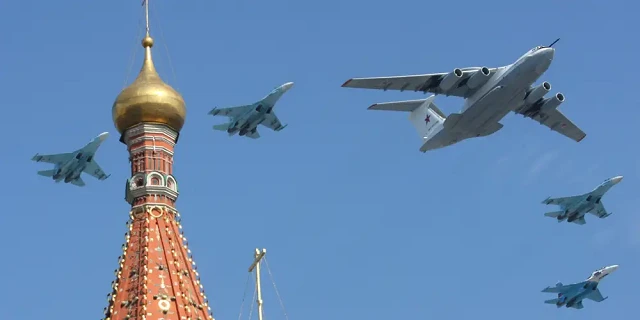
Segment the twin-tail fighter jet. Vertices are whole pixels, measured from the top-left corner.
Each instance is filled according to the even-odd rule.
[[[107,138],[109,134],[107,131],[99,135],[83,147],[71,153],[66,153],[46,155],[42,155],[36,154],[32,159],[33,161],[40,162],[50,163],[55,165],[54,169],[50,170],[38,171],[38,174],[47,177],[52,177],[54,181],[59,182],[63,179],[65,183],[70,183],[81,187],[86,185],[81,177],[81,173],[86,173],[100,180],[104,180],[111,176],[106,174],[96,162],[94,158],[96,151]]]
[[[586,213],[590,213],[601,218],[605,218],[612,214],[607,212],[602,203],[601,199],[612,187],[620,182],[624,178],[621,176],[617,176],[606,180],[590,192],[581,195],[558,198],[547,198],[542,203],[547,205],[551,204],[560,206],[563,211],[548,212],[543,215],[554,218],[561,222],[565,220],[581,225],[586,223],[584,217]]]
[[[542,292],[559,294],[557,298],[544,301],[547,304],[554,304],[559,308],[563,306],[570,308],[581,309],[584,307],[582,301],[586,298],[600,303],[609,297],[603,297],[598,288],[599,283],[602,279],[618,269],[618,265],[611,265],[613,266],[608,266],[594,272],[592,274],[588,279],[582,282],[566,285],[564,285],[560,282],[557,283],[555,287],[548,287],[542,290]]]
[[[538,46],[530,50],[512,64],[495,68],[479,67],[457,68],[448,73],[438,73],[417,75],[350,79],[344,83],[342,87],[387,90],[411,91],[461,97],[465,99],[461,113],[452,113],[447,116],[433,104],[434,95],[425,99],[374,104],[368,109],[410,112],[410,120],[424,141],[420,151],[424,152],[445,147],[470,138],[488,136],[500,130],[503,126],[499,121],[512,111],[530,118],[579,143],[587,135],[557,109],[566,99],[560,92],[549,98],[543,98],[552,89],[548,81],[536,86],[531,86],[551,65],[555,51],[552,47],[559,39],[548,46]]]
[[[214,116],[225,116],[229,117],[229,123],[214,125],[212,129],[228,132],[229,136],[233,136],[237,133],[241,136],[257,139],[261,136],[257,131],[257,127],[261,124],[275,131],[279,131],[285,128],[287,125],[282,125],[280,121],[273,110],[277,102],[282,96],[286,92],[293,86],[293,82],[288,82],[274,89],[264,98],[252,104],[225,108],[214,108],[208,113]]]

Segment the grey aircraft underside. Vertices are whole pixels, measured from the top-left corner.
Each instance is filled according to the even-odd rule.
[[[86,185],[81,177],[81,173],[86,173],[100,180],[106,180],[110,175],[105,174],[95,160],[94,157],[97,150],[100,146],[108,137],[108,132],[103,132],[83,147],[73,152],[67,153],[44,155],[37,154],[31,159],[34,161],[55,164],[54,169],[48,170],[38,171],[38,174],[47,177],[51,177],[56,182],[64,181],[66,183],[70,183],[81,187]]]
[[[536,86],[531,86],[549,67],[553,59],[555,50],[551,47],[555,42],[548,46],[538,46],[530,50],[512,64],[498,68],[476,67],[456,69],[449,73],[442,73],[402,76],[366,78],[354,78],[344,82],[343,87],[387,90],[412,91],[461,97],[465,99],[461,113],[453,113],[446,116],[433,102],[433,96],[424,99],[373,104],[369,109],[374,110],[385,110],[410,112],[409,118],[424,141],[420,151],[424,152],[445,147],[469,138],[487,136],[499,131],[503,126],[499,121],[512,111],[535,120],[541,124],[577,142],[582,140],[587,135],[556,108],[566,100],[560,92],[549,98],[543,97],[552,89],[548,81]]]
[[[547,212],[544,216],[555,218],[560,222],[566,220],[583,226],[586,222],[584,217],[586,213],[590,213],[602,219],[607,217],[612,214],[607,212],[601,200],[601,199],[612,187],[620,182],[624,178],[621,176],[617,176],[606,180],[590,192],[580,195],[557,198],[547,198],[541,203],[549,205],[557,205],[561,207],[562,211]]]
[[[613,265],[605,267],[594,272],[592,274],[587,280],[577,283],[566,285],[559,282],[553,287],[548,287],[542,290],[542,292],[549,293],[557,293],[557,298],[551,299],[544,301],[547,304],[554,304],[559,308],[563,306],[570,308],[580,309],[584,308],[582,301],[585,299],[589,299],[596,302],[601,302],[607,299],[609,297],[603,297],[598,287],[601,280],[618,269],[618,265]]]
[[[276,104],[285,92],[291,89],[293,82],[288,82],[272,90],[269,94],[259,101],[252,104],[246,105],[223,108],[214,108],[208,114],[215,116],[225,116],[229,117],[229,122],[212,126],[214,130],[225,131],[231,136],[237,133],[241,136],[245,136],[254,139],[258,139],[260,135],[257,130],[258,125],[262,125],[276,131],[284,129],[287,125],[282,125],[279,119],[273,110]]]

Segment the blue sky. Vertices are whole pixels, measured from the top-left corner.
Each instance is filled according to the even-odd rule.
[[[637,206],[640,173],[634,141],[640,116],[635,63],[639,45],[633,36],[639,4],[629,1],[452,1],[284,1],[202,1],[152,1],[152,34],[156,41],[154,57],[161,76],[184,95],[189,113],[176,150],[175,170],[181,193],[178,203],[184,229],[217,320],[236,320],[254,247],[267,247],[270,265],[291,320],[436,318],[443,319],[601,319],[606,316],[628,319],[638,301],[640,222]],[[38,319],[60,315],[73,319],[101,317],[124,239],[129,208],[124,199],[124,183],[129,174],[126,147],[120,143],[111,119],[111,105],[127,79],[133,80],[141,65],[140,31],[142,12],[139,1],[5,1],[0,3],[0,84],[4,114],[4,206],[1,218],[4,262],[0,266],[4,281],[0,296],[0,319]],[[560,109],[588,134],[578,144],[526,118],[510,115],[503,120],[504,128],[496,134],[425,154],[419,152],[420,139],[403,114],[366,111],[371,103],[420,98],[423,94],[346,89],[339,86],[352,77],[444,72],[457,67],[482,66],[495,67],[509,64],[534,46],[548,44],[560,36],[554,62],[542,78],[568,97]],[[210,108],[252,103],[288,80],[296,83],[275,109],[288,128],[277,133],[264,129],[258,141],[211,131],[211,126],[225,119],[206,116]],[[112,177],[102,182],[86,177],[86,188],[54,183],[34,173],[48,167],[28,160],[36,153],[67,152],[79,147],[104,130],[113,134],[97,153],[97,161]],[[603,221],[589,215],[586,226],[559,224],[542,214],[555,208],[539,204],[545,197],[584,193],[615,174],[626,178],[602,200],[613,215]],[[621,268],[600,287],[610,299],[602,303],[586,302],[583,310],[557,309],[541,302],[552,297],[539,291],[559,280],[566,283],[584,280],[595,268],[618,263]],[[284,319],[271,287],[264,287],[267,319]],[[463,100],[438,96],[436,103],[445,113],[458,112]]]

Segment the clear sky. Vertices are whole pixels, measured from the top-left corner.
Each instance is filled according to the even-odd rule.
[[[639,174],[636,126],[640,119],[637,72],[637,3],[630,1],[475,1],[369,0],[152,1],[152,30],[156,65],[163,78],[184,95],[189,113],[176,150],[175,172],[181,192],[178,205],[188,240],[217,320],[236,320],[254,247],[267,247],[270,266],[291,320],[358,319],[577,319],[632,318],[637,312],[640,255]],[[124,240],[129,205],[123,200],[125,180],[130,175],[126,149],[112,124],[111,105],[127,80],[132,81],[141,66],[141,5],[136,1],[1,1],[0,6],[0,80],[3,114],[4,207],[0,216],[3,288],[0,292],[0,319],[100,319]],[[422,94],[340,88],[347,78],[443,72],[459,67],[507,65],[536,45],[547,45],[559,37],[554,62],[542,78],[568,97],[560,109],[588,134],[579,144],[527,119],[510,114],[499,133],[424,154],[418,151],[421,141],[404,114],[365,110],[371,103],[422,98]],[[211,130],[212,125],[226,120],[206,115],[211,108],[252,103],[288,80],[296,83],[275,108],[287,128],[279,133],[260,128],[262,139],[251,140]],[[50,167],[29,160],[36,153],[57,153],[75,150],[104,130],[113,133],[97,153],[98,164],[113,176],[102,182],[86,176],[87,187],[59,184],[35,174]],[[588,215],[586,225],[560,224],[542,214],[556,208],[539,203],[548,196],[569,196],[589,191],[605,179],[617,175],[626,177],[602,199],[607,209],[615,214],[603,220]],[[582,281],[596,268],[619,263],[620,269],[600,285],[607,302],[585,302],[585,310],[558,309],[542,302],[554,296],[540,292],[546,285]],[[266,319],[285,319],[267,280],[264,291]],[[436,104],[446,113],[457,112],[463,103],[459,98],[436,97]]]

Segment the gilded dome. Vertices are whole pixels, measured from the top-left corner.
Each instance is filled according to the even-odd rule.
[[[153,39],[148,36],[143,39],[142,44],[145,49],[145,56],[142,68],[138,76],[132,84],[121,91],[114,103],[112,109],[113,121],[118,131],[122,134],[129,128],[143,122],[156,123],[165,124],[179,133],[184,124],[186,113],[185,103],[181,95],[171,87],[162,81],[155,68],[152,60],[151,51],[153,44]]]

